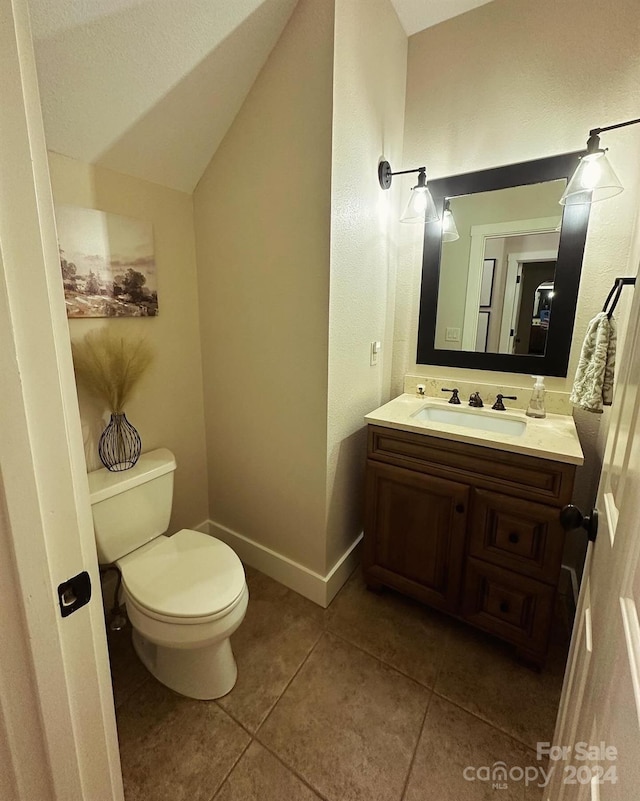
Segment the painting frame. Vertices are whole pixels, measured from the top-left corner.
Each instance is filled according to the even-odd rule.
[[[478,313],[478,323],[476,337],[476,348],[475,352],[487,352],[489,329],[491,314],[490,310],[480,310]]]
[[[491,307],[492,302],[496,263],[496,258],[485,258],[483,261],[483,268],[480,292],[479,307],[484,308]]]
[[[56,210],[60,260],[68,318],[156,317],[158,313],[157,281],[153,229],[151,222],[99,210],[61,204]]]

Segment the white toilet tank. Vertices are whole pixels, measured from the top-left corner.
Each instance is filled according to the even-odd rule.
[[[89,485],[99,563],[110,564],[167,531],[171,513],[173,490],[173,479],[176,463],[173,454],[167,449],[158,449],[142,454],[134,467],[126,471],[112,472],[104,468],[88,473]]]

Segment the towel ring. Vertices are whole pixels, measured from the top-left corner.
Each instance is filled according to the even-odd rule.
[[[617,277],[605,301],[602,311],[607,313],[608,319],[611,319],[613,313],[617,305],[624,286],[634,286],[636,283],[636,277]],[[609,309],[607,308],[613,297],[613,300]]]

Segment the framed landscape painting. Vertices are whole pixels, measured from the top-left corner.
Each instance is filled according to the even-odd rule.
[[[57,206],[56,211],[60,257],[68,318],[90,317],[157,316],[158,306],[152,224],[148,222],[95,210],[69,206]]]

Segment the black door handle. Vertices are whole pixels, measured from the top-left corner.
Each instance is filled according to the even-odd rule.
[[[58,593],[61,616],[64,617],[68,616],[89,602],[91,598],[91,583],[89,574],[85,571],[81,573],[58,586]]]
[[[595,542],[598,530],[598,512],[597,508],[593,508],[589,516],[584,516],[580,509],[576,506],[571,504],[564,507],[560,513],[560,522],[563,528],[567,531],[582,527],[586,531],[591,542]]]

